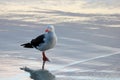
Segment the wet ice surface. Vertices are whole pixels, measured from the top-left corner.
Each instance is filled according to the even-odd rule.
[[[120,16],[118,11],[119,7],[116,5],[120,4],[118,3],[115,5],[110,6],[111,3],[113,3],[112,0],[110,0],[110,1],[107,7],[108,9],[111,8],[111,10],[109,11],[101,7],[97,8],[95,13],[91,12],[92,10],[87,11],[83,10],[87,8],[79,9],[78,9],[81,4],[82,8],[83,6],[84,1],[74,2],[70,9],[74,9],[72,13],[69,9],[70,5],[69,7],[70,2],[61,3],[62,7],[56,3],[59,3],[57,2],[44,2],[41,6],[35,5],[35,6],[24,3],[24,2],[18,5],[17,3],[13,1],[10,3],[5,1],[1,1],[2,10],[0,13],[0,80],[32,80],[28,77],[31,75],[20,70],[21,67],[25,67],[26,66],[36,70],[41,68],[42,63],[41,56],[41,52],[38,51],[34,49],[25,49],[20,46],[23,43],[27,42],[44,32],[45,26],[48,24],[52,24],[54,25],[56,29],[56,33],[58,37],[58,42],[55,48],[51,50],[47,51],[47,55],[51,61],[50,63],[48,62],[46,66],[46,69],[56,76],[56,80],[119,80],[120,78],[120,62],[119,64],[120,58],[120,41],[119,43],[120,37]],[[92,6],[88,5],[87,6],[88,8],[96,6],[96,4],[92,2]],[[100,4],[104,4],[109,0],[105,0],[105,2],[101,0]],[[48,7],[43,7],[43,5],[47,5],[46,4],[50,6],[50,8]],[[67,4],[65,10],[63,5]],[[91,3],[91,0],[88,0],[88,3]],[[3,4],[7,5],[3,7]],[[26,4],[26,5],[22,6],[20,6],[24,4]],[[101,10],[101,13],[97,11]],[[54,5],[55,6],[51,6],[50,4]],[[29,1],[25,0],[23,0],[27,2]],[[66,11],[67,9],[68,7],[68,11]],[[82,12],[78,11],[81,10]],[[102,6],[105,7],[105,5]],[[18,1],[20,0],[15,0]],[[116,1],[118,0],[113,0]],[[75,5],[76,7],[73,6]]]

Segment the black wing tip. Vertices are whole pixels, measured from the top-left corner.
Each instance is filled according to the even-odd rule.
[[[24,44],[19,45],[22,46],[24,46]]]
[[[33,46],[29,43],[25,43],[27,44],[23,44],[19,46],[23,46],[25,48],[33,48]]]

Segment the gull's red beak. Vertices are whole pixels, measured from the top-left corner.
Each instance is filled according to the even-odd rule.
[[[46,28],[45,32],[49,32],[48,28],[47,30]]]

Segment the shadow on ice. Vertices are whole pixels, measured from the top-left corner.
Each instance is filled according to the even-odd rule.
[[[47,70],[41,70],[43,69],[35,70],[31,69],[27,67],[22,67],[24,68],[20,68],[20,69],[25,71],[29,73],[30,73],[30,78],[34,80],[55,80],[55,76]]]

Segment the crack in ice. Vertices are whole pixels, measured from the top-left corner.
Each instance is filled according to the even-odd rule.
[[[80,63],[88,62],[89,61],[101,58],[112,56],[118,54],[120,54],[120,51],[110,54],[100,56],[87,59],[78,61],[76,61],[72,63],[66,65],[57,69],[58,70],[54,70],[55,73],[59,73],[61,69],[63,69],[67,67],[69,67],[77,64]]]

